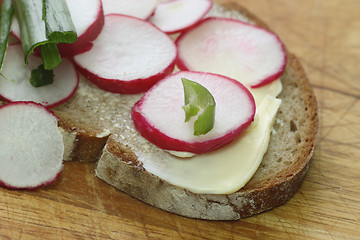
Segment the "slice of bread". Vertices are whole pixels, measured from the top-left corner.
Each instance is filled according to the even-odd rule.
[[[288,52],[288,63],[284,74],[281,78],[283,90],[280,96],[282,104],[277,115],[269,147],[260,167],[250,181],[240,190],[231,194],[196,194],[182,188],[173,185],[148,172],[144,168],[140,158],[165,158],[168,154],[147,141],[135,130],[130,114],[131,108],[136,101],[140,99],[141,95],[122,95],[106,92],[82,78],[76,93],[69,101],[53,109],[54,113],[59,117],[59,124],[63,131],[65,146],[65,160],[78,160],[84,162],[93,162],[98,161],[96,171],[97,176],[118,189],[144,202],[161,209],[184,216],[194,218],[217,220],[233,220],[253,215],[268,210],[286,202],[299,188],[307,170],[313,151],[318,126],[317,109],[316,101],[310,85],[300,64],[294,55]],[[211,15],[237,18],[267,28],[260,20],[235,3],[224,5],[215,3]]]
[[[233,220],[253,215],[273,208],[288,201],[299,188],[308,169],[314,146],[314,142],[317,132],[317,107],[315,99],[309,84],[300,64],[293,54],[289,54],[289,60],[287,68],[282,78],[283,90],[280,97],[283,101],[277,115],[269,147],[258,170],[248,183],[240,190],[231,194],[196,194],[184,189],[170,184],[145,170],[136,155],[140,153],[142,158],[147,155],[153,157],[164,157],[164,153],[141,138],[134,130],[131,123],[129,129],[123,133],[111,135],[97,164],[96,175],[114,187],[144,202],[167,211],[192,218],[219,220]],[[131,121],[129,116],[125,121]]]

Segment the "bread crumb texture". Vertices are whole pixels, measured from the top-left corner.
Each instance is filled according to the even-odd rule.
[[[288,53],[288,63],[284,74],[282,78],[283,90],[279,97],[283,101],[278,113],[273,129],[269,147],[259,168],[250,181],[240,190],[231,194],[195,194],[185,189],[171,185],[148,172],[143,167],[142,160],[148,158],[163,158],[168,155],[140,136],[134,127],[130,112],[134,103],[140,99],[141,95],[122,95],[103,91],[85,79],[81,77],[78,90],[70,100],[63,104],[52,109],[59,118],[59,125],[68,133],[63,135],[67,139],[66,158],[85,162],[98,161],[96,171],[97,176],[118,189],[146,203],[164,210],[187,217],[216,220],[233,220],[253,215],[268,210],[286,202],[297,191],[308,168],[314,145],[318,125],[316,100],[302,67],[294,55]],[[209,14],[215,16],[230,17],[253,23],[266,28],[265,24],[237,4],[233,3],[221,6],[216,3]]]

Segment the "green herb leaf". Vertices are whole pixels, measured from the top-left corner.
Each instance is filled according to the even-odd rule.
[[[32,70],[31,74],[30,83],[35,87],[39,87],[47,85],[52,84],[54,80],[54,77],[53,70],[46,70],[43,65],[39,65],[37,69]]]
[[[184,89],[185,106],[181,107],[185,110],[185,122],[187,122],[194,116],[198,115],[197,119],[194,123],[194,135],[197,136],[203,135],[207,133],[214,127],[215,117],[215,108],[216,104],[214,99],[210,92],[204,87],[200,84],[182,77],[182,82]]]
[[[70,12],[68,8],[65,0],[43,0],[42,18],[45,22],[46,31],[46,35],[49,41],[57,43],[72,43],[77,41],[77,36],[75,28],[71,18]]]
[[[11,24],[12,18],[14,11],[13,5],[12,4],[12,0],[2,0],[1,4],[0,17],[0,71],[1,71],[5,54],[7,47],[8,40]]]

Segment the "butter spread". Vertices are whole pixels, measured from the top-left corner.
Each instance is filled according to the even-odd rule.
[[[255,120],[245,132],[237,139],[230,144],[216,151],[199,155],[189,158],[181,158],[174,156],[169,153],[169,157],[149,160],[139,157],[143,163],[143,167],[149,172],[172,184],[189,190],[195,193],[224,194],[235,192],[245,185],[257,170],[267,149],[274,120],[282,100],[275,98],[282,90],[281,80],[277,80],[272,83],[257,89],[251,89],[257,107]],[[187,155],[180,152],[175,155]]]

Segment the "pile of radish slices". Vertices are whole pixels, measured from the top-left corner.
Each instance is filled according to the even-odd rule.
[[[9,126],[0,128],[3,141],[14,142],[16,137],[18,147],[2,144],[0,170],[0,183],[11,188],[33,188],[53,181],[62,169],[60,142],[50,132],[58,128],[54,125],[49,131],[39,126],[46,122],[53,124],[54,118],[44,107],[49,108],[59,105],[71,97],[75,93],[79,81],[78,72],[102,89],[116,93],[127,94],[145,93],[141,99],[132,109],[132,115],[135,126],[144,137],[162,149],[199,154],[215,150],[227,144],[240,135],[252,123],[256,111],[254,99],[248,89],[261,87],[278,78],[284,70],[286,62],[285,50],[279,38],[271,32],[237,20],[212,17],[206,17],[213,4],[211,0],[172,0],[159,2],[155,0],[138,1],[126,0],[66,0],[78,35],[78,41],[72,44],[58,46],[64,62],[54,70],[55,79],[52,85],[35,88],[28,82],[31,71],[41,60],[37,51],[32,55],[28,66],[24,68],[24,61],[21,45],[17,43],[9,45],[0,77],[0,97],[6,101],[11,102],[0,109],[1,126]],[[194,137],[193,131],[194,117],[188,122],[184,122],[184,91],[181,81],[182,77],[206,87],[216,101],[215,116],[215,124],[209,133]],[[12,26],[12,33],[21,42],[21,38],[18,25],[15,21]],[[21,171],[11,171],[5,169],[23,166],[27,167]],[[44,157],[55,158],[44,165]],[[55,153],[44,150],[55,148]],[[10,127],[12,122],[16,123],[18,127]],[[9,151],[25,153],[14,155]],[[182,70],[174,73],[175,66]],[[43,177],[43,172],[49,175]],[[25,154],[28,150],[32,154]],[[205,110],[200,108],[200,113]],[[40,139],[38,143],[35,137]]]

